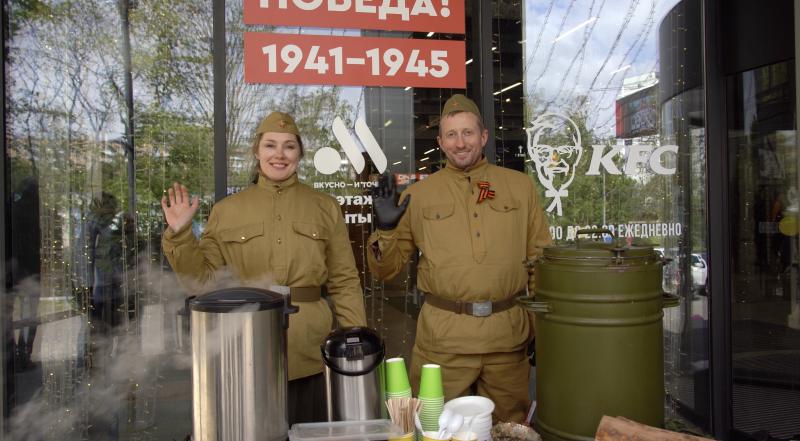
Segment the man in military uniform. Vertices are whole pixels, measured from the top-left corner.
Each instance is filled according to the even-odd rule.
[[[532,179],[525,174],[489,164],[482,153],[489,137],[475,102],[457,93],[444,104],[437,141],[448,160],[446,167],[410,187],[398,198],[393,181],[384,176],[373,196],[377,230],[369,238],[368,264],[372,272],[382,279],[388,279],[399,273],[415,250],[421,251],[417,287],[425,294],[425,302],[419,317],[411,367],[411,382],[417,391],[422,364],[433,363],[441,365],[446,400],[474,393],[488,397],[495,402],[495,419],[507,421],[523,421],[529,404],[529,370],[525,349],[534,336],[533,316],[515,304],[514,298],[533,288],[532,266],[525,264],[536,258],[551,241],[548,223],[540,206]]]

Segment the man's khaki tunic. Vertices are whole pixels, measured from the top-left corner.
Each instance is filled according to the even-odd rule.
[[[539,204],[535,187],[530,177],[522,173],[488,164],[485,158],[464,172],[450,165],[408,188],[400,198],[411,195],[409,206],[395,229],[388,231],[377,230],[369,239],[370,246],[378,241],[381,259],[367,252],[370,270],[381,279],[388,279],[399,273],[417,248],[421,251],[417,280],[419,290],[454,301],[478,302],[504,300],[521,291],[533,288],[532,270],[523,263],[540,255],[543,247],[551,243],[548,223]],[[477,317],[451,312],[425,304],[419,317],[413,358],[423,358],[427,361],[442,361],[446,400],[465,393],[462,379],[446,377],[461,375],[457,369],[448,370],[448,366],[473,366],[484,374],[477,386],[492,397],[492,388],[504,382],[514,387],[524,383],[523,391],[510,391],[517,403],[497,402],[496,417],[505,420],[519,420],[525,413],[529,367],[523,351],[534,335],[533,316],[518,306],[486,317]],[[497,372],[485,383],[489,369],[480,366],[489,358],[516,363],[513,372]],[[478,203],[479,181],[488,182],[495,195]],[[413,360],[412,377],[417,378],[420,362]],[[465,361],[465,353],[477,361]]]
[[[326,285],[340,326],[366,326],[362,291],[348,235],[339,204],[331,197],[298,182],[296,174],[286,181],[277,184],[261,176],[258,183],[220,201],[214,205],[200,240],[196,240],[188,226],[175,234],[168,228],[162,239],[163,250],[174,270],[182,276],[187,286],[207,286],[228,271],[234,279],[246,285],[266,287],[270,284],[298,287],[315,287]],[[288,373],[291,380],[319,373],[322,369],[320,346],[332,328],[332,312],[324,299],[314,302],[296,302],[300,310],[289,318],[288,343]]]

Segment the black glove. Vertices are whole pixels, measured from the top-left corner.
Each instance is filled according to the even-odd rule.
[[[402,203],[398,206],[397,202],[399,197],[394,180],[390,178],[389,173],[384,173],[379,179],[379,185],[372,190],[375,224],[378,229],[385,230],[392,230],[396,227],[404,213],[411,199],[410,195],[405,198]]]

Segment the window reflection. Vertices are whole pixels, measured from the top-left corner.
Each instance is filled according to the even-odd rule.
[[[706,163],[704,90],[702,82],[701,27],[700,3],[683,1],[676,5],[662,20],[659,31],[661,126],[662,144],[673,144],[679,147],[676,163],[676,173],[664,181],[666,197],[661,209],[666,215],[678,221],[682,226],[681,234],[666,238],[664,242],[664,254],[667,259],[664,268],[665,289],[680,295],[682,301],[680,307],[665,311],[665,374],[669,414],[681,421],[679,425],[697,426],[706,431],[710,431],[709,334],[709,306],[707,286],[707,264],[704,272],[701,266],[707,263]]]
[[[210,2],[127,2],[129,26],[124,28],[119,4],[87,0],[78,2],[5,2],[8,55],[6,59],[6,162],[10,186],[11,268],[5,301],[5,414],[9,439],[64,440],[93,439],[183,439],[191,430],[189,355],[178,350],[175,317],[185,295],[162,262],[159,239],[164,227],[159,202],[163,189],[173,181],[187,182],[195,193],[208,194],[214,181],[211,171],[211,123],[214,111],[211,99]],[[134,96],[135,168],[125,125],[130,122],[125,96]],[[130,33],[133,65],[127,70],[123,57],[125,31]],[[129,73],[134,80],[129,86],[124,79]]]
[[[708,321],[705,171],[706,167],[702,75],[700,2],[564,2],[535,1],[524,3],[525,26],[523,36],[527,143],[525,163],[527,173],[540,185],[542,205],[548,209],[551,232],[558,245],[575,239],[578,228],[607,227],[629,244],[648,245],[664,258],[662,289],[682,297],[681,307],[664,309],[666,410],[668,427],[708,430]],[[559,183],[551,177],[568,168],[572,178]]]
[[[709,343],[707,277],[708,273],[707,264],[705,196],[705,158],[704,129],[702,120],[688,118],[690,114],[702,114],[703,104],[703,88],[695,88],[680,93],[662,105],[662,132],[665,142],[679,145],[678,170],[675,176],[665,182],[669,201],[663,205],[663,210],[681,221],[685,228],[682,235],[666,241],[663,251],[666,262],[664,266],[664,287],[668,292],[679,293],[682,299],[681,307],[665,310],[665,375],[670,411],[708,430],[709,426]]]
[[[800,404],[800,321],[800,299],[798,295],[798,236],[797,223],[800,175],[797,150],[795,102],[796,98],[794,61],[770,65],[731,76],[727,80],[728,99],[734,107],[729,114],[728,137],[732,154],[730,169],[732,196],[731,258],[732,268],[732,359],[734,428],[739,432],[753,436],[788,439],[798,432],[796,409]]]

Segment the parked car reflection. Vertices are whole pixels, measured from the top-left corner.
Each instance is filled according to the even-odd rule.
[[[708,267],[707,262],[703,255],[699,253],[692,253],[691,258],[691,274],[693,286],[695,288],[703,288],[706,286],[708,271]]]
[[[657,246],[654,250],[658,256],[665,260],[662,279],[662,288],[665,292],[676,293],[680,286],[680,271],[679,258],[675,249],[667,249],[665,254],[665,249]],[[704,294],[707,282],[708,274],[708,266],[707,261],[703,252],[691,253],[690,267],[692,286],[693,290],[699,294]]]

